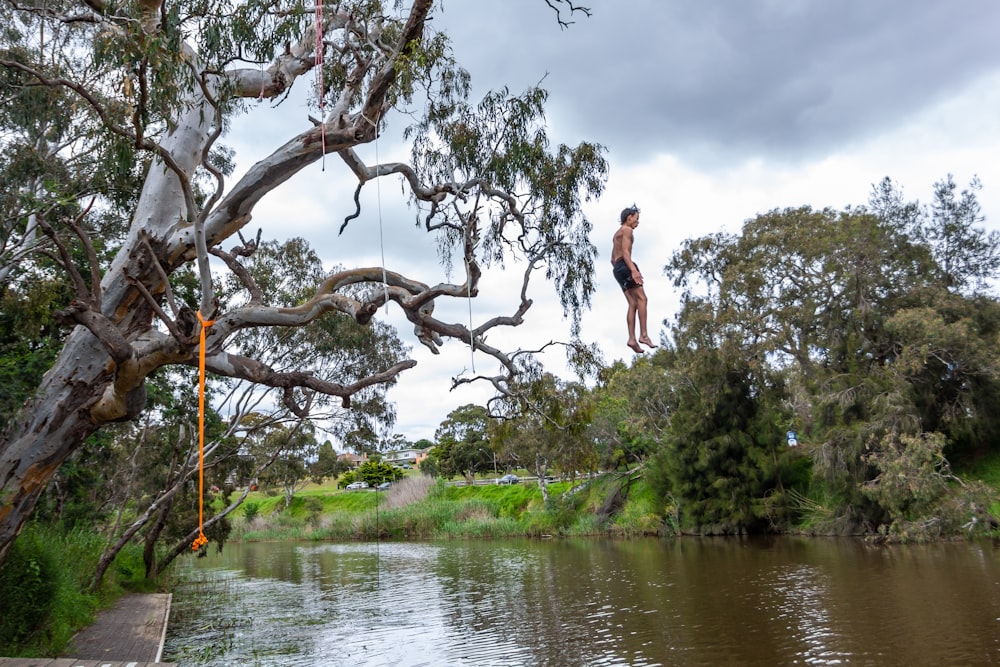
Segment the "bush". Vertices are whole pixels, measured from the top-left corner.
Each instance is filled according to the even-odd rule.
[[[315,527],[319,525],[321,516],[324,508],[322,499],[317,497],[308,497],[305,501],[306,510],[308,514],[308,522]]]
[[[4,618],[0,628],[0,654],[8,655],[14,653],[17,647],[43,627],[48,619],[56,598],[58,571],[52,558],[34,532],[26,530],[13,545],[6,560],[0,567],[0,600],[3,600]]]
[[[248,523],[253,521],[260,513],[260,503],[252,501],[243,502],[242,509],[242,513],[244,518]]]

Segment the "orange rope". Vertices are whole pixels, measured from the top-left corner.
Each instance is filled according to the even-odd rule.
[[[192,549],[196,551],[202,546],[209,542],[203,531],[204,525],[203,516],[204,494],[204,431],[205,397],[206,333],[208,328],[212,326],[214,320],[204,320],[199,310],[197,315],[201,325],[199,351],[199,534],[192,544]]]

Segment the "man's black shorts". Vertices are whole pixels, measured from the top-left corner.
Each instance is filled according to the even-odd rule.
[[[615,279],[617,280],[623,291],[639,286],[633,279],[627,264],[624,259],[620,259],[613,265],[613,271]],[[636,264],[636,270],[638,271],[638,265]]]

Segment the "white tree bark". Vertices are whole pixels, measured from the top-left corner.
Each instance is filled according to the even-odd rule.
[[[76,325],[36,393],[0,438],[0,558],[1,562],[55,471],[90,435],[110,421],[133,419],[144,409],[146,377],[165,364],[197,364],[201,319],[215,321],[206,331],[206,366],[211,373],[283,389],[284,400],[296,415],[303,411],[294,401],[298,389],[340,397],[347,406],[353,394],[375,383],[390,382],[416,362],[405,359],[350,385],[320,379],[307,370],[280,371],[227,349],[227,344],[241,329],[266,326],[299,327],[335,311],[366,325],[386,298],[395,301],[413,324],[416,337],[433,351],[450,336],[499,361],[500,375],[457,379],[456,384],[486,379],[502,393],[529,350],[508,354],[483,342],[486,333],[495,327],[518,326],[532,304],[526,287],[537,269],[546,270],[566,308],[577,312],[589,303],[594,250],[587,237],[589,224],[580,211],[580,192],[599,195],[606,170],[599,145],[547,152],[545,140],[535,143],[524,128],[541,122],[544,91],[530,90],[521,98],[496,94],[478,109],[455,103],[462,122],[480,117],[478,153],[459,167],[440,167],[449,160],[461,162],[468,146],[445,146],[438,161],[366,166],[353,149],[374,139],[387,112],[404,95],[399,69],[410,65],[415,78],[431,50],[417,54],[433,1],[413,0],[408,13],[389,34],[398,35],[390,45],[383,38],[385,17],[357,17],[341,11],[324,17],[325,43],[339,59],[341,90],[331,91],[324,118],[294,131],[294,136],[250,169],[222,196],[224,180],[208,156],[222,130],[221,95],[280,98],[295,80],[315,67],[313,27],[306,29],[299,44],[288,44],[269,67],[204,72],[192,46],[168,56],[190,68],[194,83],[180,92],[165,133],[147,137],[137,116],[117,121],[115,102],[105,102],[82,84],[39,69],[45,66],[0,59],[0,66],[34,79],[37,84],[68,90],[111,133],[125,138],[153,157],[125,240],[97,287],[78,272],[58,234],[47,228],[78,294],[63,316]],[[427,231],[446,234],[461,249],[464,283],[430,285],[379,267],[356,268],[331,275],[306,303],[268,305],[252,299],[246,306],[222,312],[215,303],[207,257],[250,222],[257,202],[320,158],[325,153],[338,153],[362,185],[373,178],[401,173],[415,200],[428,203]],[[492,257],[509,252],[521,256],[525,265],[519,303],[511,315],[492,317],[476,327],[440,321],[433,316],[435,299],[478,295],[478,253]],[[160,0],[140,0],[136,24],[104,8],[101,0],[81,0],[84,14],[63,18],[34,7],[12,9],[76,27],[86,21],[141,41],[160,28]],[[168,276],[189,263],[197,265],[201,279],[201,313],[176,305]],[[478,162],[492,164],[502,148],[516,155],[519,194],[505,192],[480,173]],[[438,118],[421,126],[425,136],[439,136],[450,129]],[[192,183],[207,176],[215,181],[216,190],[199,198]],[[351,285],[384,282],[387,286],[362,299]],[[244,272],[226,261],[251,294],[259,293]],[[504,117],[515,117],[523,135],[511,131]],[[464,90],[462,75],[455,74],[454,90]],[[497,182],[510,182],[510,174],[501,170]],[[420,178],[438,178],[442,182],[424,183]],[[135,25],[143,26],[141,34],[128,31]],[[525,164],[524,154],[539,156]]]
[[[293,176],[327,152],[344,150],[374,138],[374,127],[361,115],[383,107],[395,74],[394,60],[412,39],[419,39],[432,2],[417,0],[393,55],[368,65],[376,69],[360,110],[350,115],[345,105],[360,89],[352,91],[327,119],[324,143],[318,127],[308,127],[254,167],[214,207],[193,211],[191,182],[197,170],[204,167],[209,148],[220,132],[213,96],[221,89],[221,79],[209,73],[176,107],[181,110],[172,128],[159,140],[125,242],[102,279],[99,293],[75,301],[67,314],[78,323],[35,395],[0,440],[0,558],[1,562],[55,471],[101,424],[134,417],[144,408],[144,379],[158,367],[173,363],[193,363],[197,358],[197,328],[176,313],[173,321],[166,322],[170,335],[154,326],[156,317],[170,317],[157,306],[169,289],[166,276],[183,264],[199,258],[194,233],[197,225],[203,225],[206,248],[217,245],[249,223],[255,203]],[[226,314],[205,313],[205,318],[222,315],[208,335],[209,367],[218,374],[251,378],[272,386],[305,386],[349,399],[351,393],[376,382],[388,381],[415,362],[400,362],[376,377],[348,386],[320,382],[307,373],[277,374],[254,360],[240,359],[224,351],[227,336],[244,327],[274,324],[303,325],[326,311],[338,310],[363,320],[375,308],[330,292],[318,294],[310,309],[285,310],[261,305]],[[276,96],[297,77],[311,68],[307,47],[299,45],[282,55],[267,71],[263,89]],[[262,84],[260,71],[242,70],[231,73],[238,90],[258,96]],[[345,17],[334,16],[326,26],[343,26]],[[193,68],[198,65],[190,49],[184,54]],[[211,285],[203,285],[204,292],[211,295]],[[19,62],[3,64],[24,69]],[[153,15],[157,7],[143,7]]]

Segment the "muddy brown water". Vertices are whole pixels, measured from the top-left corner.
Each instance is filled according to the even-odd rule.
[[[259,543],[227,546],[222,554],[188,559],[182,566],[184,582],[175,590],[164,659],[185,665],[406,666],[760,665],[1000,665],[1000,546],[993,542],[876,547],[854,539],[782,538],[743,539],[479,541],[361,544]]]

